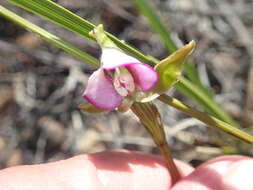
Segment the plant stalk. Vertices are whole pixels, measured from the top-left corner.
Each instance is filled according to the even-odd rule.
[[[166,143],[160,144],[161,145],[156,144],[158,147],[166,162],[168,170],[170,171],[172,184],[173,185],[178,182],[181,178],[181,176],[176,166],[172,156],[171,152],[169,148],[169,144],[168,146],[167,141],[164,142]]]
[[[179,173],[177,168],[172,157],[172,155],[167,142],[164,130],[164,127],[160,119],[160,115],[157,109],[154,104],[149,102],[150,103],[134,103],[131,108],[132,110],[149,133],[151,136],[153,140],[161,152],[166,162],[168,170],[169,170],[171,177],[171,181],[173,185],[181,179],[180,173]]]
[[[194,109],[189,107],[185,105],[180,101],[174,98],[170,97],[166,95],[161,95],[158,99],[163,102],[179,110],[192,117],[196,118],[206,124],[210,126],[213,126],[235,137],[240,139],[245,142],[251,144],[253,144],[253,136],[252,136],[245,132],[241,130],[237,127],[235,127],[216,118],[212,116],[207,115],[207,114]]]

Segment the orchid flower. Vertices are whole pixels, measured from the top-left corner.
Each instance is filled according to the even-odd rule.
[[[91,104],[97,108],[104,110],[113,110],[117,108],[124,107],[130,107],[133,102],[142,98],[139,97],[144,97],[143,95],[155,86],[158,80],[158,76],[156,71],[152,67],[141,62],[135,58],[128,55],[121,51],[104,33],[102,25],[100,25],[94,29],[91,34],[95,37],[102,48],[101,63],[101,67],[92,74],[88,80],[88,83],[83,95],[84,98]]]

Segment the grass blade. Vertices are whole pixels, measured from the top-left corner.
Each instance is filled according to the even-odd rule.
[[[64,27],[65,26],[69,26],[68,29],[69,29],[73,32],[77,33],[89,39],[94,40],[94,39],[89,36],[88,32],[94,28],[94,25],[89,22],[85,20],[80,18],[80,17],[59,5],[49,0],[6,0],[17,5],[18,6],[30,11],[36,14],[44,17],[51,21]]]
[[[151,27],[160,37],[165,46],[170,53],[172,53],[178,49],[178,48],[173,41],[167,29],[159,17],[154,10],[148,3],[146,0],[133,0],[136,6],[139,10],[147,19],[148,20]]]
[[[0,5],[0,15],[1,15],[8,19],[33,32],[41,36],[41,38],[42,38],[58,47],[62,49],[73,56],[81,60],[86,63],[94,66],[97,67],[99,66],[99,63],[97,59],[93,57],[79,49],[64,41],[58,37],[50,33],[36,25],[21,17],[12,12]]]
[[[35,14],[43,17],[77,34],[90,40],[95,40],[94,38],[90,37],[88,33],[94,28],[94,25],[88,21],[71,12],[63,7],[49,0],[7,0],[7,1],[27,10],[34,13]],[[107,33],[109,37],[113,40],[115,44],[121,48],[121,49],[134,56],[140,60],[146,63],[153,64],[158,63],[158,60],[150,56],[148,56],[144,54],[132,47],[123,42],[114,36],[108,33]]]

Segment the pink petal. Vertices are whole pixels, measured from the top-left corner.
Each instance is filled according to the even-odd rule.
[[[101,61],[103,65],[101,66],[105,69],[108,70],[112,70],[118,67],[122,66],[126,66],[130,63],[138,63],[139,61],[133,57],[130,56],[124,53],[119,50],[111,48],[104,48],[106,49],[102,49]]]
[[[148,65],[141,63],[129,63],[126,67],[130,72],[132,75],[134,79],[135,84],[136,84],[140,87],[142,91],[146,91],[149,90],[155,86],[158,79],[158,75],[156,71],[151,67]]]
[[[96,71],[89,77],[88,83],[84,93],[83,96],[87,101],[96,107],[101,109],[108,110],[112,110],[121,105],[123,101],[123,99],[116,91],[113,85],[111,78],[107,75],[105,74],[103,69],[100,69]]]

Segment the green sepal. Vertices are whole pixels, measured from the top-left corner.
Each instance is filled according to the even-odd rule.
[[[91,31],[89,33],[90,36],[95,38],[100,46],[102,47],[100,48],[112,48],[119,49],[113,41],[111,41],[111,40],[106,34],[104,30],[104,28],[102,24],[100,24],[97,26]]]
[[[184,46],[166,58],[161,61],[153,68],[157,71],[159,78],[157,84],[152,90],[153,93],[162,94],[164,93],[174,85],[177,81],[178,76],[181,75],[182,71],[182,66],[187,57],[191,54],[197,44],[193,41],[190,42],[190,43]]]
[[[91,104],[87,103],[84,103],[79,105],[79,109],[84,113],[94,114],[105,113],[109,111],[107,110],[100,109],[96,107]]]

